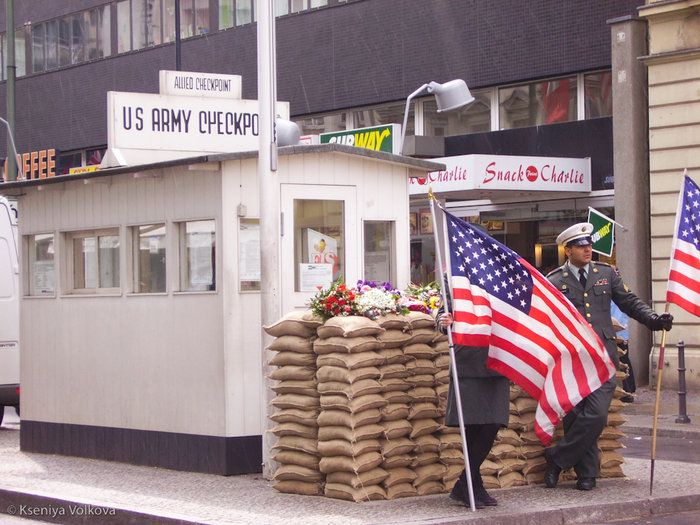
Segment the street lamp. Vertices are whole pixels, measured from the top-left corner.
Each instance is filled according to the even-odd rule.
[[[439,113],[458,109],[476,100],[471,94],[465,81],[461,79],[455,79],[443,84],[440,84],[434,81],[423,85],[408,96],[406,104],[401,135],[400,153],[403,154],[405,135],[411,99],[419,95],[426,94],[434,94],[437,102],[437,110]]]

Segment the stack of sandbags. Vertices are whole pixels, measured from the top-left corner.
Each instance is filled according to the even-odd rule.
[[[316,355],[318,388],[320,403],[318,446],[320,456],[319,469],[326,477],[324,492],[326,496],[356,501],[385,499],[386,493],[381,484],[389,475],[382,467],[381,441],[384,429],[378,424],[382,418],[380,410],[388,404],[382,394],[383,388],[380,382],[380,367],[385,360],[377,351],[382,347],[378,337],[386,331],[377,322],[364,317],[333,317],[317,329],[318,338],[314,341],[313,348]]]
[[[406,368],[409,374],[405,380],[412,386],[408,391],[410,407],[408,417],[412,429],[409,435],[414,444],[412,467],[417,476],[413,482],[417,495],[425,495],[445,492],[443,480],[448,469],[440,460],[441,443],[439,433],[443,426],[445,410],[440,405],[440,399],[436,388],[437,384],[436,377],[439,370],[434,361],[438,354],[433,344],[437,334],[434,318],[428,313],[413,311],[405,315],[409,322],[411,334],[410,342],[402,349],[407,357]]]
[[[310,311],[295,311],[285,316],[272,326],[264,327],[265,331],[276,338],[266,348],[272,354],[267,363],[276,368],[267,376],[277,382],[271,387],[277,396],[270,403],[275,409],[270,418],[275,424],[271,431],[278,439],[274,446],[272,459],[280,464],[273,478],[273,487],[282,492],[312,495],[322,495],[324,475],[319,470],[319,458],[317,442],[319,409],[320,405],[316,379],[316,356],[312,349],[317,328],[323,321],[314,317]]]

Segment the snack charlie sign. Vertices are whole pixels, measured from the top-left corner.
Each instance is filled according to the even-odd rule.
[[[257,150],[259,130],[259,106],[257,100],[245,100],[240,98],[240,75],[208,75],[199,73],[160,71],[160,94],[151,94],[108,91],[108,151],[102,166],[128,165],[190,157],[204,154],[249,151]],[[289,119],[289,104],[284,102],[277,102],[277,114],[284,119]]]
[[[579,159],[575,158],[492,155],[476,154],[442,158],[433,160],[446,164],[446,171],[432,172],[425,179],[410,179],[410,194],[428,193],[428,185],[432,185],[433,192],[444,192],[479,189],[484,190],[549,191],[578,192],[591,192],[591,169],[590,158]]]

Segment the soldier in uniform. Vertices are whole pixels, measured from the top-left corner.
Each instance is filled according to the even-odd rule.
[[[620,310],[652,330],[671,330],[673,317],[667,313],[659,315],[628,289],[614,268],[608,264],[592,261],[592,238],[593,225],[589,223],[579,223],[564,230],[557,238],[557,244],[565,247],[567,262],[547,275],[548,279],[568,298],[599,336],[616,367],[619,363],[616,341],[616,333],[611,321],[611,301],[615,302]],[[597,440],[606,424],[609,407],[617,383],[614,377],[585,398],[565,416],[563,423],[565,435],[556,446],[547,448],[545,454],[547,465],[545,473],[545,485],[550,488],[556,487],[561,471],[573,467],[577,475],[577,489],[582,490],[592,490],[599,471],[599,460]]]

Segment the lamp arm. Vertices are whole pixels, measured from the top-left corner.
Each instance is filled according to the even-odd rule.
[[[412,93],[407,97],[406,104],[401,132],[400,154],[403,154],[405,136],[408,117],[411,100],[415,97],[428,91],[430,84],[425,84],[419,88]]]
[[[8,136],[10,140],[13,150],[14,155],[16,160],[18,156],[16,147],[10,126],[8,122],[4,119],[0,117],[0,121],[5,124],[7,128]],[[16,162],[19,171],[22,179],[24,178],[24,174],[20,163]]]

